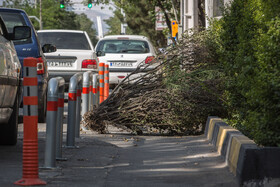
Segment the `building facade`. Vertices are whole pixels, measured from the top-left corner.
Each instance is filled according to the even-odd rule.
[[[200,12],[204,11],[205,15],[205,27],[207,28],[209,25],[209,18],[215,18],[219,19],[222,15],[221,8],[225,6],[231,2],[233,0],[181,0],[181,23],[180,28],[181,26],[181,32],[184,32],[189,29],[195,28],[199,26]],[[203,4],[204,10],[200,11],[199,8],[199,3]]]

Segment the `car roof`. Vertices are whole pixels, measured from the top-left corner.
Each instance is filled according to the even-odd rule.
[[[0,11],[11,12],[25,13],[25,11],[20,9],[10,8],[0,8]]]
[[[135,39],[138,40],[148,40],[148,38],[144,36],[140,35],[109,35],[99,40],[112,39],[117,39],[115,40],[125,38],[131,40]]]
[[[39,30],[36,32],[67,32],[71,33],[69,32],[74,33],[83,33],[86,31],[78,30],[71,30],[57,29],[53,30],[49,29],[51,30]]]

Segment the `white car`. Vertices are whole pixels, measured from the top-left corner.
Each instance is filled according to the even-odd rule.
[[[75,73],[89,71],[89,70],[97,72],[98,64],[97,57],[94,48],[88,35],[85,31],[71,30],[38,30],[37,33],[42,47],[46,44],[53,44],[56,48],[56,52],[50,53],[44,53],[47,61],[50,78],[54,77],[61,76],[65,79],[66,84],[69,84],[70,79]]]
[[[123,80],[126,76],[132,72],[142,63],[148,64],[155,58],[156,54],[155,50],[153,46],[147,37],[138,35],[110,35],[103,38],[99,40],[96,46],[96,50],[99,62],[103,62],[109,64],[109,68],[110,74],[109,73],[110,80],[109,80],[111,87]],[[133,79],[142,74],[136,74],[129,78]]]

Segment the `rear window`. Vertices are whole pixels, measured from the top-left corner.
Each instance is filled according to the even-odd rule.
[[[103,40],[99,42],[97,46],[96,51],[102,51],[106,53],[133,53],[137,54],[142,53],[149,53],[150,51],[148,43],[146,41],[138,40]]]
[[[25,26],[27,25],[25,21],[23,16],[19,13],[4,12],[0,12],[0,14],[6,26],[7,30],[9,34],[13,33],[13,30],[15,26]],[[20,40],[15,40],[14,43],[16,45],[21,44],[25,44],[32,43],[32,39],[30,38],[26,39]]]
[[[38,32],[39,41],[40,41],[42,47],[45,44],[50,44],[55,45],[57,49],[67,49],[86,50],[91,50],[90,46],[85,34],[83,33],[79,33],[61,32]]]

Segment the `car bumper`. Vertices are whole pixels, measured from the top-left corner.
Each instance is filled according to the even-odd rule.
[[[141,73],[137,73],[135,68],[110,68],[109,71],[109,81],[110,85],[113,84],[117,84],[121,82],[123,80],[129,75],[130,75],[125,81],[132,83],[134,82],[143,76],[149,71],[154,69],[156,67],[154,66],[148,66],[150,67],[142,68],[138,71]],[[135,74],[131,74],[134,72],[135,72]]]

